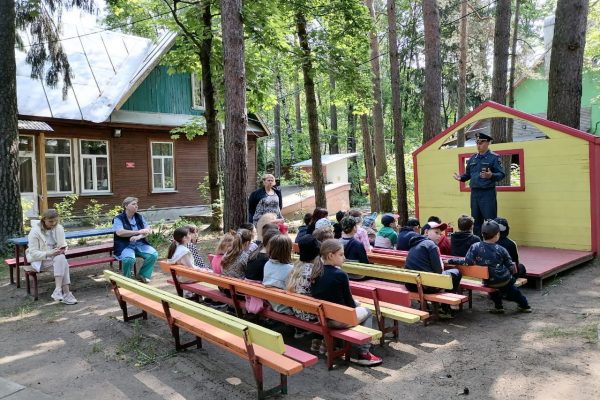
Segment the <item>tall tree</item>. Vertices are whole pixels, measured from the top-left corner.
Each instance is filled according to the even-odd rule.
[[[274,174],[277,180],[281,177],[282,161],[282,143],[281,139],[282,135],[281,128],[281,105],[279,97],[277,101],[274,108],[274,138],[275,146],[274,150],[275,152],[275,158],[274,162],[275,166],[274,170]],[[275,92],[278,93],[281,91],[279,87],[280,81],[279,74],[277,74],[275,85],[276,85]]]
[[[373,158],[372,139],[369,131],[368,114],[361,114],[360,119],[360,123],[363,141],[363,146],[365,167],[368,181],[370,205],[372,211],[377,210],[379,203],[376,180],[375,177],[375,167]]]
[[[381,76],[379,44],[375,25],[376,21],[374,4],[373,0],[366,0],[366,4],[372,18],[373,28],[370,34],[370,39],[372,79],[373,107],[373,135],[375,151],[376,173],[377,180],[387,175],[387,162],[385,148],[384,126],[383,113],[383,103],[381,87]],[[379,206],[376,211],[388,212],[392,210],[391,191],[387,188],[382,188],[382,185],[378,184],[378,188]]]
[[[582,91],[582,73],[588,11],[588,0],[558,0],[555,16],[555,23],[551,54],[549,77],[547,119],[578,129],[580,124],[581,99]]]
[[[391,84],[392,100],[392,109],[396,171],[397,201],[397,211],[399,215],[398,224],[403,227],[408,219],[408,209],[406,181],[404,159],[404,141],[402,115],[401,93],[400,82],[400,74],[396,20],[396,11],[395,0],[387,0],[388,34]]]
[[[516,66],[517,56],[517,47],[520,18],[520,6],[521,0],[515,0],[515,9],[513,27],[513,31],[511,41],[510,66],[509,75],[508,98],[508,106],[513,108],[515,100],[514,98]],[[514,120],[509,117],[507,127],[507,132],[506,136],[507,142],[513,142],[513,130]]]
[[[330,154],[337,154],[340,152],[339,148],[338,127],[337,112],[337,108],[335,102],[335,77],[331,72],[329,76],[330,88],[330,126],[331,134],[330,138],[329,143]]]
[[[422,0],[424,28],[425,52],[425,73],[424,94],[423,113],[424,117],[423,128],[423,144],[441,132],[441,84],[440,29],[440,22],[438,6],[436,0]]]
[[[491,97],[492,101],[502,104],[506,104],[507,79],[510,39],[511,0],[497,0],[496,5],[495,27],[494,40],[494,59],[492,83],[492,93]],[[504,118],[493,118],[491,122],[491,132],[495,142],[502,143],[507,142],[506,131],[506,124]]]
[[[301,100],[301,92],[299,82],[299,74],[300,73],[296,72],[294,82],[294,96],[295,114],[296,134],[302,134],[302,123]]]
[[[18,134],[18,118],[16,84],[15,41],[15,5],[14,0],[0,1],[0,54],[4,55],[0,59],[0,116],[0,164],[0,207],[2,211],[0,215],[0,254],[5,252],[5,245],[8,238],[22,233],[22,211],[20,199],[18,153],[19,149]]]
[[[226,171],[225,178],[225,189],[224,226],[226,230],[239,227],[243,223],[247,221],[247,141],[246,82],[244,59],[244,37],[242,17],[242,0],[221,0],[222,26],[224,61],[223,65],[224,75],[225,120],[224,144],[226,149],[225,156]]]
[[[302,66],[308,123],[312,164],[312,174],[314,186],[315,198],[315,203],[316,207],[327,208],[327,203],[325,188],[325,181],[322,169],[319,130],[317,104],[316,99],[314,79],[314,70],[311,58],[311,51],[308,38],[306,18],[303,13],[299,11],[296,15],[296,23],[297,33],[302,54]]]
[[[467,48],[468,44],[467,37],[467,0],[461,0],[460,17],[459,61],[458,93],[457,119],[462,118],[466,113],[466,86]],[[457,147],[464,147],[465,141],[465,129],[460,129],[457,136]]]

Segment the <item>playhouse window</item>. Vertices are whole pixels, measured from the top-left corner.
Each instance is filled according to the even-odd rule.
[[[524,153],[524,149],[511,149],[494,151],[500,155],[505,170],[506,176],[504,180],[498,183],[497,190],[500,191],[525,191],[525,174]],[[473,153],[464,153],[459,155],[459,173],[462,174],[466,171],[466,163]],[[460,191],[465,192],[471,191],[470,190],[468,182],[460,182]]]
[[[80,163],[81,187],[82,193],[97,192],[108,192],[110,183],[108,145],[108,141],[90,140],[80,140]]]
[[[174,191],[175,187],[174,172],[173,142],[151,142],[152,164],[152,177],[153,191],[157,192]]]

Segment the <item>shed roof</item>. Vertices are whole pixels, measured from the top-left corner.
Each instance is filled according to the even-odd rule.
[[[18,111],[20,115],[88,121],[98,123],[106,121],[112,112],[120,106],[142,81],[174,43],[176,34],[171,32],[164,34],[155,44],[152,40],[112,31],[103,30],[91,24],[87,26],[76,19],[73,23],[65,19],[62,26],[61,41],[73,71],[72,86],[68,91],[67,97],[63,99],[61,83],[54,88],[48,87],[45,81],[31,78],[31,65],[26,63],[26,52],[16,49]],[[33,45],[31,36],[26,32],[20,32],[26,46]]]
[[[486,101],[452,125],[428,141],[413,152],[413,156],[417,156],[421,152],[436,143],[441,139],[449,136],[469,124],[479,120],[497,117],[520,119],[530,122],[542,131],[549,129],[556,132],[568,135],[594,143],[600,144],[600,137],[588,133],[577,129],[573,128],[530,114],[490,101]]]
[[[357,156],[358,153],[346,153],[342,154],[335,154],[321,155],[321,161],[322,165],[326,165],[331,164],[338,161]],[[291,166],[295,167],[312,167],[312,158],[304,161],[296,163]]]
[[[52,127],[46,123],[41,121],[19,120],[18,121],[18,129],[21,130],[45,131],[54,131]]]

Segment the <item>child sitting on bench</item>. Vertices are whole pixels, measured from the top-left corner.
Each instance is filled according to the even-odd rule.
[[[516,277],[526,277],[526,269],[524,265],[520,262],[517,245],[513,240],[508,237],[510,228],[507,219],[499,217],[494,220],[499,224],[500,230],[500,238],[497,243],[499,245],[505,248],[508,252],[511,258],[515,265],[516,269],[513,274]]]
[[[190,234],[190,242],[186,245],[191,252],[194,259],[194,264],[201,268],[211,268],[205,262],[203,257],[200,251],[197,246],[198,238],[198,227],[193,224],[188,224],[183,227],[188,229]]]
[[[513,270],[513,263],[506,249],[500,246],[496,243],[500,236],[500,226],[493,220],[488,220],[483,223],[481,230],[484,241],[473,244],[469,250],[465,258],[465,263],[469,265],[484,265],[488,266],[489,274],[489,279],[485,280],[483,284],[498,290],[489,294],[495,305],[494,309],[490,310],[491,313],[500,314],[504,313],[503,302],[503,296],[506,300],[517,302],[519,312],[530,313],[531,309],[526,298],[514,284],[516,279],[512,276]]]
[[[169,264],[176,264],[185,266],[197,270],[209,270],[203,263],[203,267],[196,264],[192,253],[188,247],[188,245],[191,241],[191,236],[188,228],[184,227],[176,228],[173,234],[173,240],[168,250],[167,256]]]
[[[315,259],[312,275],[311,293],[314,298],[332,302],[350,307],[356,310],[357,319],[362,326],[368,327],[372,327],[372,323],[371,312],[353,299],[349,285],[349,280],[347,275],[341,268],[345,260],[343,246],[338,240],[330,239],[322,243],[320,249],[320,257]],[[370,350],[371,343],[355,346],[358,354],[351,357],[351,361],[360,365],[369,366],[379,365],[383,361],[380,357],[373,355]],[[347,325],[332,320],[328,320],[328,327],[338,329],[348,328]]]
[[[287,280],[293,268],[291,261],[292,241],[288,235],[279,234],[270,239],[267,248],[269,259],[265,264],[264,269],[264,274],[262,282],[265,287],[275,287],[281,289],[285,289]],[[270,301],[273,310],[280,313],[289,314],[293,313],[291,307]]]
[[[472,244],[480,242],[480,237],[473,235],[474,218],[463,214],[458,219],[457,224],[459,231],[451,234],[451,255],[464,258]]]
[[[216,274],[222,274],[222,270],[221,263],[223,257],[231,248],[234,238],[233,234],[228,232],[229,233],[225,233],[219,242],[215,251],[215,253],[211,261],[211,267]]]

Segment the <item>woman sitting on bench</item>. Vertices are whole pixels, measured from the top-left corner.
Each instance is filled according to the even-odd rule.
[[[76,299],[70,291],[70,280],[69,265],[65,255],[67,248],[63,226],[58,223],[60,217],[55,209],[49,209],[43,213],[40,223],[33,227],[28,236],[28,247],[26,251],[26,256],[30,263],[24,267],[26,270],[40,272],[52,268],[55,280],[55,288],[51,296],[56,301],[62,302],[63,304],[72,305],[77,303]]]

